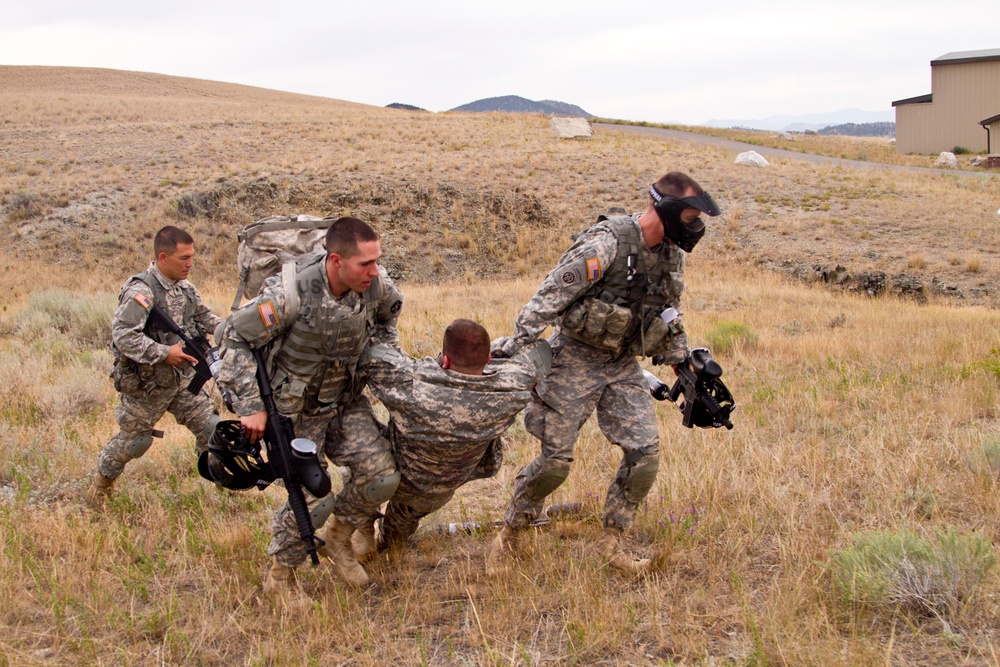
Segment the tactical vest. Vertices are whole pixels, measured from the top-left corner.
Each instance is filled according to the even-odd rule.
[[[305,264],[296,267],[295,288],[298,298],[298,306],[289,330],[276,343],[270,355],[270,372],[279,408],[283,414],[320,414],[334,410],[354,399],[363,390],[363,384],[357,377],[356,368],[360,357],[375,326],[379,303],[385,290],[377,277],[351,308],[332,298],[327,287],[316,289],[317,285],[328,285],[324,256],[308,258]]]
[[[153,294],[153,304],[167,312],[167,304],[166,293],[161,283],[150,271],[146,270],[130,277],[124,284],[119,293],[118,303],[120,304],[127,288],[137,281],[142,282],[150,288]],[[193,286],[187,285],[180,286],[185,298],[185,303],[182,321],[175,323],[193,336],[206,334],[194,319],[197,302]],[[156,323],[148,319],[142,332],[157,342],[168,346],[181,342],[180,338]],[[117,361],[120,354],[112,343],[112,349]]]
[[[564,335],[597,348],[617,353],[627,351],[631,354],[649,356],[661,353],[669,344],[670,337],[683,331],[678,321],[668,327],[659,316],[665,309],[679,302],[683,286],[684,252],[664,239],[657,253],[645,250],[638,223],[630,216],[602,217],[586,234],[605,230],[613,234],[617,242],[617,251],[615,259],[600,279],[578,298],[564,311],[559,328]]]

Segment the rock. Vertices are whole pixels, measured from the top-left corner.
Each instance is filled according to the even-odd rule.
[[[916,298],[920,300],[926,299],[923,282],[917,277],[903,274],[892,277],[892,292],[897,295]]]
[[[794,136],[787,132],[781,132],[776,135],[776,138],[785,140],[794,141],[797,139]]]
[[[969,166],[978,167],[984,164],[988,161],[986,157],[980,156],[974,156],[969,158],[968,162]]]
[[[593,135],[593,130],[590,122],[583,118],[559,117],[552,117],[551,121],[551,125],[556,134],[557,138],[591,138]]]
[[[895,145],[896,143],[896,139],[894,138],[890,138],[887,143],[890,145]]]
[[[755,151],[750,150],[739,154],[735,160],[735,164],[758,167],[768,167],[769,163],[765,158]]]
[[[956,169],[959,167],[959,163],[954,153],[948,152],[942,152],[934,162],[934,166],[942,168]]]

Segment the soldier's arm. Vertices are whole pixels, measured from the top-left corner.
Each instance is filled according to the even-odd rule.
[[[556,321],[566,308],[603,276],[606,269],[617,256],[617,242],[613,234],[604,230],[597,230],[583,235],[562,257],[556,266],[546,277],[536,293],[523,308],[516,321],[514,343],[519,346],[527,344],[537,339],[545,329]]]
[[[221,362],[218,383],[233,395],[233,410],[242,417],[259,413],[265,410],[256,379],[256,363],[250,350],[265,345],[287,331],[292,324],[283,320],[285,296],[280,275],[267,279],[258,296],[233,313],[225,329],[220,351]]]
[[[152,289],[140,281],[133,281],[124,291],[112,321],[112,339],[115,346],[121,354],[138,363],[153,364],[166,360],[171,347],[160,343],[143,333],[153,302]]]
[[[416,362],[396,346],[381,344],[369,346],[361,361],[361,371],[367,379],[367,385],[375,397],[391,410],[398,405],[396,397],[404,393],[399,390],[405,386],[412,384],[414,367]]]
[[[654,357],[654,364],[658,365],[660,364],[675,365],[685,360],[689,354],[690,350],[685,331],[671,337],[670,348],[662,354]],[[681,306],[681,295],[684,290],[680,289],[677,294],[672,305],[678,311],[678,322],[683,327],[683,310]],[[679,271],[682,279],[685,265],[685,256],[682,254]]]
[[[376,343],[398,346],[399,338],[398,331],[396,325],[403,303],[403,296],[383,267],[379,267],[379,279],[383,286],[383,295],[379,301],[375,329],[372,335]]]

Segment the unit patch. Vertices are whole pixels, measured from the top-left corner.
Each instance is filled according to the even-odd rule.
[[[139,292],[134,296],[134,300],[141,306],[145,309],[149,309],[152,305],[151,300],[143,293]]]
[[[402,301],[397,299],[390,308],[390,313],[395,314],[399,312],[402,306]]]
[[[272,302],[268,301],[259,305],[258,308],[261,318],[266,329],[267,328],[276,325],[278,321]]]
[[[568,268],[561,274],[560,279],[563,285],[569,286],[582,281],[582,272],[578,266],[574,266],[569,268]]]
[[[591,258],[586,260],[587,276],[588,281],[598,280],[601,276],[600,262],[599,258]]]

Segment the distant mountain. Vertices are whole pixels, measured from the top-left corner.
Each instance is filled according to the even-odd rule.
[[[534,113],[559,116],[571,116],[589,118],[594,116],[575,105],[551,100],[534,101],[518,96],[510,95],[505,96],[481,99],[455,108],[450,111],[491,112]]]
[[[427,110],[416,106],[402,103],[394,103],[396,102],[386,105],[386,108],[414,111],[425,111]]]
[[[894,110],[872,111],[865,111],[857,109],[846,109],[838,111],[795,116],[789,115],[776,115],[761,119],[712,119],[701,124],[705,126],[725,128],[736,127],[776,131],[800,131],[810,130],[817,131],[830,126],[854,123],[894,122],[895,118]]]

